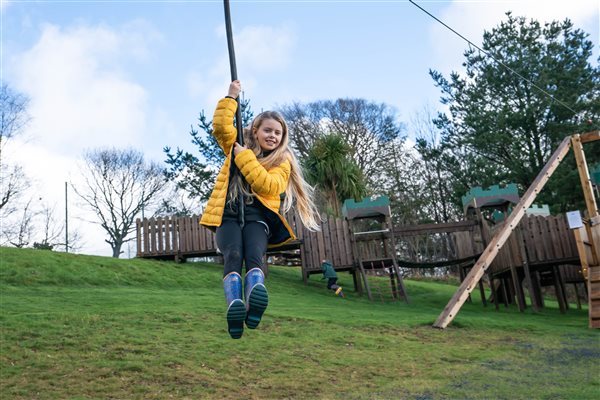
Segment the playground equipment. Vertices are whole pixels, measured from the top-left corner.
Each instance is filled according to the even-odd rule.
[[[392,300],[398,300],[402,298],[407,302],[409,301],[397,260],[394,233],[391,217],[390,203],[387,197],[383,196],[375,199],[368,198],[358,202],[352,199],[345,200],[342,210],[344,216],[348,222],[354,259],[357,263],[360,274],[370,300],[374,300],[373,284],[382,282],[376,278],[370,280],[368,276],[389,276]],[[377,285],[379,297],[385,302],[386,292],[381,285]]]
[[[583,149],[583,143],[600,140],[600,131],[594,131],[583,134],[568,136],[563,140],[542,170],[516,206],[501,228],[496,231],[482,254],[433,325],[439,328],[445,328],[455,317],[475,286],[486,272],[523,217],[527,209],[571,148],[573,148],[578,168],[588,215],[585,225],[574,232],[581,265],[586,267],[588,271],[589,327],[600,328],[600,218],[592,187]]]
[[[487,274],[492,292],[492,299],[496,307],[502,302],[507,306],[515,300],[522,312],[526,307],[523,283],[527,286],[533,309],[537,311],[544,306],[542,287],[553,285],[561,312],[566,312],[568,305],[565,283],[574,283],[578,304],[580,305],[578,286],[584,283],[575,242],[566,224],[565,215],[550,216],[549,207],[545,205],[528,208],[523,219],[514,230],[509,239],[487,270]],[[478,187],[471,189],[467,195],[462,198],[468,216],[477,220],[481,227],[481,244],[485,247],[495,231],[501,229],[508,215],[520,199],[518,195],[516,185],[512,184],[502,187],[496,185],[486,189]]]
[[[471,293],[478,285],[485,305],[485,297],[481,279],[488,270],[497,282],[493,284],[496,307],[501,300],[507,303],[514,297],[521,310],[526,306],[521,286],[513,282],[524,282],[530,291],[532,309],[536,310],[543,306],[543,300],[537,288],[549,284],[560,288],[560,282],[575,283],[581,278],[562,266],[568,264],[585,266],[587,274],[586,278],[590,315],[590,326],[600,326],[600,269],[598,261],[600,250],[600,220],[581,144],[600,139],[599,131],[565,138],[525,195],[514,203],[507,201],[506,218],[487,231],[476,219],[444,224],[429,224],[413,226],[390,226],[389,238],[393,235],[396,252],[396,261],[401,273],[403,268],[433,269],[450,266],[458,267],[462,280],[460,287],[433,326],[444,328],[450,323],[464,302],[470,299]],[[351,230],[347,219],[328,217],[321,222],[321,232],[310,232],[301,225],[298,218],[292,214],[287,219],[298,236],[297,240],[275,250],[269,250],[268,255],[283,255],[301,260],[303,281],[308,284],[309,275],[322,273],[320,264],[323,259],[331,260],[337,272],[346,271],[353,275],[354,289],[361,294],[364,280],[360,270],[360,265],[353,249]],[[198,225],[198,217],[167,217],[137,220],[137,257],[183,260],[190,257],[218,256],[213,233]],[[572,145],[575,152],[588,212],[582,227],[569,230],[564,216],[548,216],[526,215],[537,194]],[[366,255],[363,260],[380,257],[383,246],[368,247],[374,256]],[[382,241],[382,232],[370,233],[357,236]],[[562,311],[566,310],[566,301],[560,299],[562,289],[557,289]],[[445,249],[445,254],[435,249],[436,244]],[[556,266],[558,270],[548,274],[542,270],[553,270]],[[477,215],[477,209],[473,207],[472,215]]]

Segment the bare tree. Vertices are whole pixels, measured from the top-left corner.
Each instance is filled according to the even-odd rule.
[[[108,235],[106,241],[111,247],[115,258],[120,257],[122,245],[131,239],[126,238],[135,228],[134,224],[136,216],[153,205],[156,200],[160,195],[165,185],[161,165],[153,162],[145,163],[143,154],[133,149],[118,150],[113,148],[91,150],[84,154],[85,165],[82,172],[84,179],[84,187],[79,189],[72,185],[75,192],[98,217],[101,225]]]
[[[330,133],[334,133],[340,135],[351,149],[350,154],[364,175],[368,183],[380,174],[381,160],[391,157],[392,145],[402,144],[403,139],[401,134],[404,128],[402,124],[397,122],[394,110],[384,104],[377,104],[361,99],[340,99],[333,101],[320,101],[307,104],[295,103],[291,105],[282,107],[281,111],[289,125],[290,140],[302,160],[308,156],[313,145],[317,139]]]
[[[62,247],[66,250],[67,245],[64,240],[65,230],[65,222],[58,222],[55,216],[55,209],[46,204],[41,208],[43,209],[38,214],[39,220],[41,220],[41,229],[36,229],[36,236],[39,238],[41,234],[41,240],[34,242],[33,247],[38,249],[55,250]],[[81,236],[78,230],[71,230],[69,233],[69,241],[68,246],[70,251],[78,251],[81,247]]]
[[[23,208],[21,217],[12,224],[8,226],[4,225],[3,230],[2,228],[3,241],[18,248],[23,248],[28,246],[34,231],[34,226],[33,221],[37,213],[31,209],[33,199],[29,199]]]
[[[8,207],[10,203],[17,199],[26,187],[26,177],[21,167],[16,165],[7,165],[3,158],[5,145],[10,139],[22,133],[22,129],[26,126],[30,118],[27,112],[29,99],[23,95],[12,90],[5,84],[0,85],[0,197],[0,209],[1,213],[0,217],[4,219],[18,209],[15,207]]]

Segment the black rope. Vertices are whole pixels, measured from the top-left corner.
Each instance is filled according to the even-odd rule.
[[[516,75],[525,81],[529,83],[534,87],[564,107],[568,109],[575,114],[579,114],[575,110],[565,103],[557,99],[552,95],[543,89],[530,80],[523,76],[507,65],[489,53],[485,51],[462,35],[426,10],[417,4],[413,0],[409,0],[410,4],[411,3],[428,15],[448,29],[455,34],[476,48],[481,52],[492,59],[496,62],[501,65],[507,69],[512,73]]]
[[[226,32],[230,64],[231,76],[232,81],[237,80],[237,72],[234,47],[229,0],[224,0],[224,12],[225,16]],[[243,146],[243,125],[241,113],[241,106],[239,96],[236,98],[237,104],[236,114],[237,142]],[[240,190],[238,197],[238,222],[243,229],[244,224],[244,208],[245,204],[243,192]],[[236,167],[233,153],[230,157],[231,162],[230,171],[230,176],[233,180],[234,174],[238,173],[243,180],[241,173]]]

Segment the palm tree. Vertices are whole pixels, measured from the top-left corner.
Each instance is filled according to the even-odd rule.
[[[340,217],[340,206],[344,199],[351,198],[359,199],[366,195],[366,183],[362,172],[351,157],[351,148],[339,134],[328,134],[317,139],[309,150],[308,155],[303,164],[304,172],[309,183],[313,184],[316,190],[324,199],[327,213]]]

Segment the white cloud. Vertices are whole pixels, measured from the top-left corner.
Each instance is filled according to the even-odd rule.
[[[12,159],[20,164],[34,181],[31,195],[42,197],[49,204],[59,204],[58,210],[64,209],[64,181],[80,184],[81,178],[79,160],[85,150],[102,147],[140,147],[146,133],[150,113],[146,90],[125,73],[125,63],[146,61],[153,59],[150,43],[161,40],[160,35],[142,21],[134,21],[117,30],[102,26],[81,26],[62,28],[51,25],[42,26],[40,38],[29,50],[10,56],[6,69],[9,80],[16,90],[31,98],[28,111],[32,118],[24,137],[30,138],[26,143],[11,143]],[[86,211],[78,202],[75,194],[71,192],[72,217],[80,224],[86,246],[81,250],[86,253],[110,255],[110,248],[104,241],[105,235],[97,225],[84,222],[94,220],[95,216]]]
[[[529,19],[534,19],[542,23],[555,20],[562,21],[567,17],[573,22],[575,27],[581,29],[590,34],[590,39],[595,42],[596,54],[598,53],[598,33],[599,5],[598,0],[574,0],[570,1],[556,0],[545,1],[539,0],[519,0],[505,1],[499,0],[477,1],[473,2],[467,1],[454,0],[437,18],[477,45],[481,44],[484,30],[489,31],[499,25],[501,21],[506,20],[506,11],[512,11],[513,16],[523,16]],[[468,47],[468,43],[440,24],[432,20],[430,34],[433,51],[441,71],[447,73],[451,70],[457,70],[464,59],[463,53]]]
[[[30,130],[39,143],[56,151],[66,154],[80,153],[86,148],[110,145],[120,146],[140,140],[145,127],[146,93],[142,87],[128,80],[119,69],[118,58],[125,55],[123,44],[127,42],[116,32],[100,27],[80,27],[66,31],[50,25],[45,27],[39,40],[31,49],[14,57],[12,63],[15,86],[31,98],[30,113],[33,118]]]
[[[261,77],[270,72],[284,69],[291,61],[293,48],[295,44],[295,33],[287,24],[275,27],[265,26],[248,26],[233,34],[237,72],[243,71],[243,87],[244,91],[252,92],[259,84]],[[216,31],[216,35],[223,43],[223,56],[216,60],[210,69],[202,72],[193,71],[188,74],[188,87],[192,96],[202,96],[206,104],[214,104],[226,94],[227,85],[231,78],[226,36],[224,25],[220,25]],[[242,75],[237,73],[241,80]]]

